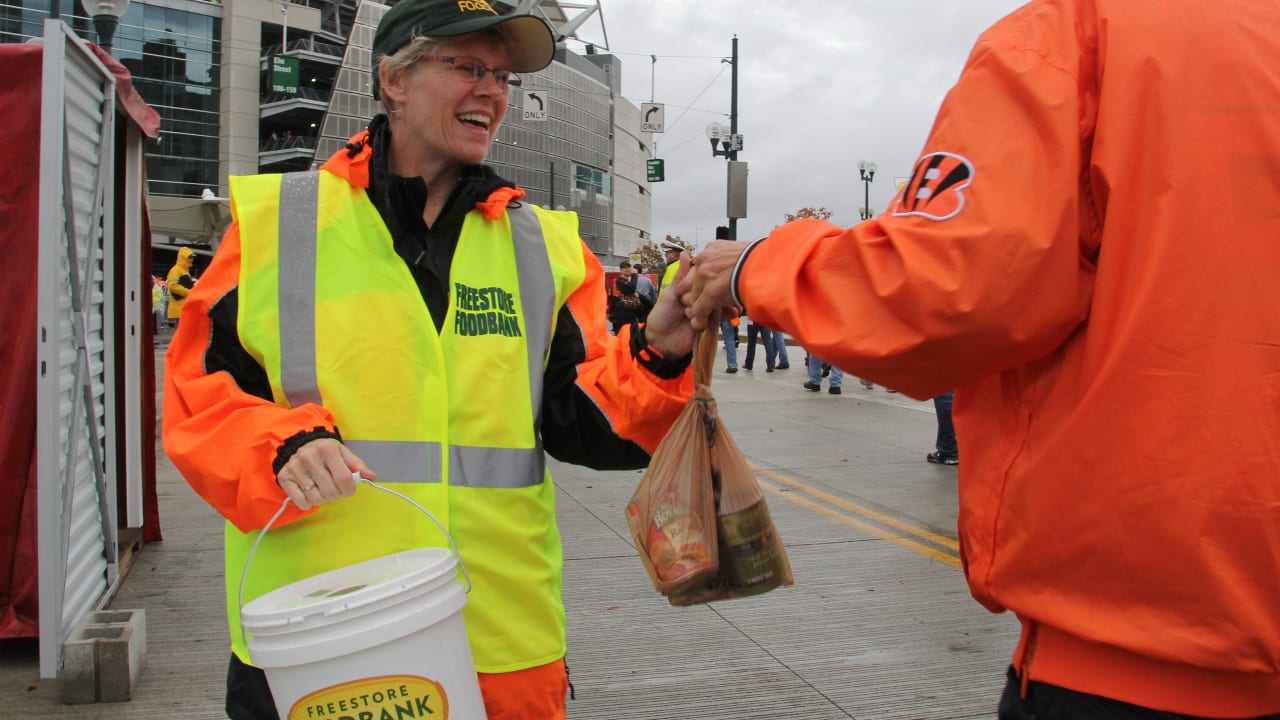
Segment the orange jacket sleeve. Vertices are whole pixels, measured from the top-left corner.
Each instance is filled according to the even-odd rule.
[[[945,99],[912,178],[890,209],[875,219],[844,229],[823,221],[799,220],[783,225],[750,249],[739,264],[734,290],[752,319],[792,334],[806,349],[847,371],[922,399],[1049,354],[1080,325],[1089,312],[1098,232],[1094,210],[1072,174],[1046,170],[1080,165],[1084,141],[1079,123],[1092,109],[1078,97],[1075,76],[1034,52],[996,42],[978,42],[958,82]]]
[[[608,421],[601,429],[638,445],[651,455],[679,414],[693,391],[692,368],[684,365],[677,376],[667,378],[659,377],[635,356],[646,346],[642,336],[632,337],[632,325],[624,325],[614,337],[607,332],[604,272],[596,257],[584,243],[582,247],[586,272],[583,282],[570,295],[560,315],[552,349],[552,365],[568,351],[574,365],[572,371],[574,386],[589,399],[588,410],[593,405]],[[582,427],[562,427],[553,431],[576,434],[582,433]],[[549,447],[554,447],[550,427],[543,431]],[[548,401],[555,402],[548,387]],[[602,467],[592,460],[586,464]],[[554,382],[549,376],[548,385]]]
[[[286,496],[276,484],[272,463],[286,438],[321,427],[333,431],[334,419],[324,408],[311,404],[290,409],[244,391],[227,371],[205,372],[205,353],[214,331],[210,315],[211,307],[238,284],[240,253],[239,226],[232,224],[206,273],[188,295],[182,321],[165,357],[163,413],[163,444],[167,455],[195,491],[242,531],[264,527]],[[277,524],[282,525],[305,514],[291,505]]]

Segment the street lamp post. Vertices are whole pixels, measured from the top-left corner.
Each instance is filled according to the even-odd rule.
[[[113,37],[120,18],[128,8],[129,0],[97,0],[91,5],[94,9],[92,18],[94,23],[95,30],[98,36],[98,44],[109,56],[111,53]]]
[[[731,65],[731,93],[730,124],[727,128],[718,122],[713,122],[705,129],[710,142],[713,156],[723,156],[731,163],[736,163],[738,152],[742,150],[742,137],[738,132],[738,39],[736,35],[732,37],[732,56],[720,61]],[[728,217],[728,239],[736,240],[737,217]],[[730,186],[733,186],[732,169],[730,169]]]
[[[864,185],[864,206],[860,210],[860,215],[863,220],[871,219],[872,213],[869,204],[869,187],[878,168],[876,162],[868,162],[865,160],[859,160],[858,166],[860,178]]]

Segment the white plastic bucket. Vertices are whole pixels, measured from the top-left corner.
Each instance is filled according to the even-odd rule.
[[[282,720],[377,720],[383,718],[431,718],[435,720],[485,720],[486,715],[461,613],[467,593],[455,578],[458,562],[447,548],[421,548],[384,556],[307,578],[262,595],[241,608],[241,619],[253,663],[264,670]]]

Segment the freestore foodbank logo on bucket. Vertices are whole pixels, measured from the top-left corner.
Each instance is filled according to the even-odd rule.
[[[407,675],[392,675],[358,680],[336,685],[313,692],[298,700],[291,708],[287,720],[400,720],[421,718],[448,719],[448,699],[441,684],[427,678]]]

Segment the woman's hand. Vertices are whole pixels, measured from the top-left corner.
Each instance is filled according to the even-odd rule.
[[[645,327],[645,340],[666,358],[680,358],[692,352],[694,341],[694,330],[687,317],[677,291],[681,281],[690,271],[693,261],[685,251],[680,254],[680,266],[672,283],[662,289],[655,305],[648,315]]]
[[[277,483],[299,509],[304,510],[353,495],[356,483],[352,476],[355,472],[370,480],[377,480],[376,474],[367,467],[363,461],[339,441],[333,438],[320,438],[305,444],[291,457],[277,475]]]

